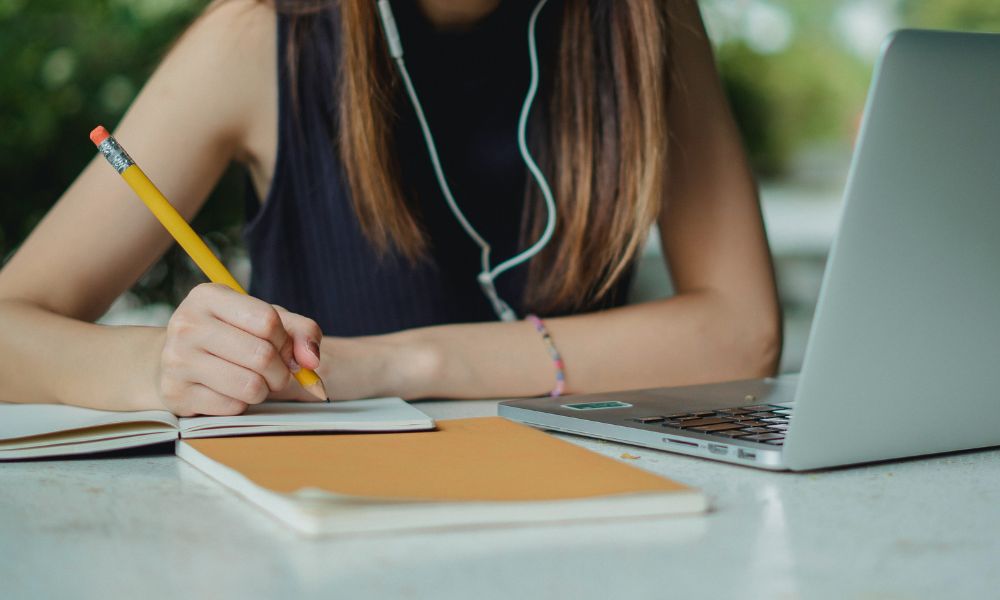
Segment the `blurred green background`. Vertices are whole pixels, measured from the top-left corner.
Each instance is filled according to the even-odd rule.
[[[765,213],[773,192],[774,206],[797,206],[838,196],[878,45],[889,30],[903,26],[1000,31],[1000,0],[704,0],[700,3],[716,50],[720,69],[755,170],[764,183]],[[0,258],[8,258],[95,152],[86,135],[97,122],[113,127],[174,39],[207,3],[203,0],[0,0],[0,132],[0,175],[5,187],[0,209]],[[195,226],[230,263],[242,257],[239,235],[243,209],[243,175],[232,168],[198,217]],[[172,307],[200,277],[176,249],[141,279],[127,299],[131,305]],[[802,241],[783,245],[781,229],[810,231],[809,218],[832,220],[826,212],[817,217],[793,216],[770,227],[778,256],[779,274],[786,283],[796,281],[794,258]],[[821,272],[825,240],[818,240],[805,286],[813,290],[817,263]],[[795,308],[796,290],[783,285],[786,307]],[[814,214],[803,209],[794,215]]]
[[[113,128],[178,35],[209,2],[203,0],[0,0],[0,74],[0,148],[0,179],[7,183],[0,209],[0,257],[8,258],[96,152],[86,135],[97,123]],[[227,263],[242,254],[239,235],[243,214],[243,172],[235,166],[229,170],[193,224]],[[179,248],[174,248],[137,283],[128,299],[130,305],[175,305],[202,276]]]

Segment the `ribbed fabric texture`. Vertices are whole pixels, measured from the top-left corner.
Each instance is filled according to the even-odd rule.
[[[317,320],[326,335],[347,336],[370,335],[435,324],[496,320],[478,285],[479,250],[452,216],[438,187],[412,107],[403,93],[395,100],[399,117],[396,134],[404,193],[418,212],[431,242],[430,260],[413,265],[397,255],[379,256],[360,229],[334,139],[336,134],[337,16],[334,11],[309,20],[309,41],[302,47],[295,95],[284,55],[288,24],[283,16],[278,23],[279,134],[277,159],[271,187],[263,205],[251,190],[244,234],[252,265],[251,294]],[[457,200],[474,226],[492,244],[494,266],[518,252],[527,172],[516,146],[517,119],[530,77],[525,29],[533,3],[506,2],[472,29],[460,33],[435,31],[412,2],[393,2],[406,61],[433,132],[444,168]],[[496,283],[501,296],[521,315],[527,264],[503,274]],[[553,35],[553,19],[541,20],[538,38]]]

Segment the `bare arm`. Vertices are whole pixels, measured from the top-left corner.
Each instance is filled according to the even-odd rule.
[[[209,286],[199,290],[171,320],[171,328],[109,327],[90,324],[171,245],[170,237],[103,159],[94,158],[0,273],[0,402],[61,402],[108,409],[163,408],[165,396],[183,393],[202,400],[202,406],[167,406],[177,412],[237,412],[247,404],[206,390],[218,373],[205,373],[181,391],[171,374],[190,361],[194,346],[177,342],[195,340],[193,322],[222,327],[224,319],[244,328],[231,336],[234,347],[242,344],[255,368],[225,380],[247,389],[223,390],[230,397],[245,392],[258,402],[268,390],[261,382],[277,388],[288,377],[286,331],[279,325],[287,318],[265,303],[224,296]],[[196,213],[230,161],[237,159],[249,163],[258,176],[275,139],[276,107],[273,11],[255,2],[240,0],[214,6],[188,31],[152,77],[115,132],[146,171],[188,220]],[[280,346],[273,352],[241,334],[250,333]],[[87,131],[66,134],[84,144]]]
[[[694,2],[679,3],[675,54],[678,85],[668,116],[674,144],[670,156],[668,190],[660,220],[664,253],[669,260],[677,292],[676,297],[592,314],[547,320],[547,325],[565,360],[569,392],[587,392],[696,383],[768,375],[775,370],[781,347],[780,318],[772,268],[753,179],[715,70],[711,51]],[[329,388],[337,396],[397,394],[407,397],[505,397],[543,394],[554,386],[554,371],[541,339],[529,323],[488,323],[433,327],[376,337],[351,340],[326,339],[322,355],[331,359],[321,367]]]

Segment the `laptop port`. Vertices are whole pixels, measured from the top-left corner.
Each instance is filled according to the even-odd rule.
[[[695,442],[670,438],[662,438],[668,442],[682,445],[689,446],[697,448],[698,444]]]
[[[743,449],[738,449],[738,455],[737,453],[738,458],[742,459],[751,460],[756,460],[756,452]]]
[[[709,443],[708,448],[711,453],[720,455],[724,455],[728,454],[728,447],[724,445],[720,444]]]

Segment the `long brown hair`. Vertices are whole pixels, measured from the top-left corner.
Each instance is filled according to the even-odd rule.
[[[532,134],[531,149],[553,187],[558,211],[557,227],[552,242],[529,263],[525,306],[542,313],[585,309],[603,300],[631,265],[659,211],[664,192],[667,144],[666,101],[668,88],[670,23],[665,0],[563,0],[558,45],[546,60],[551,79],[542,87],[547,96],[545,128]],[[294,74],[302,22],[335,4],[339,11],[340,64],[338,82],[338,147],[346,172],[354,208],[364,232],[380,251],[395,250],[414,261],[425,257],[428,243],[418,218],[402,193],[394,144],[394,101],[401,88],[384,42],[374,0],[273,0],[279,11],[292,15],[287,58]],[[544,208],[533,182],[529,182],[524,223],[525,239],[535,240],[545,223]]]

